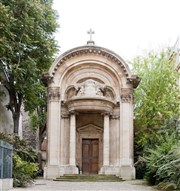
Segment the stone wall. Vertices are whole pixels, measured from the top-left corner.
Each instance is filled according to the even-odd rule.
[[[4,91],[6,93],[4,94],[0,97],[0,132],[3,132],[9,134],[13,133],[13,124],[12,115],[11,111],[8,111],[6,107],[6,106],[8,103],[9,98],[8,93],[5,88],[1,85],[0,86],[0,91]]]
[[[35,149],[37,149],[37,148],[38,141],[37,130],[32,130],[30,126],[30,120],[28,114],[28,112],[23,111],[22,114],[22,134],[23,138],[27,140],[30,146],[31,146]]]

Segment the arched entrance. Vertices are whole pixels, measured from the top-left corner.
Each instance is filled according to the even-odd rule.
[[[110,50],[100,47],[87,45],[70,50],[60,56],[52,65],[48,73],[44,75],[48,88],[48,116],[47,120],[48,136],[48,158],[45,170],[45,178],[54,178],[61,175],[68,174],[78,174],[78,169],[78,165],[84,174],[112,174],[120,176],[125,179],[133,179],[135,176],[135,171],[133,163],[133,89],[139,84],[139,78],[131,73],[127,65],[122,58]]]

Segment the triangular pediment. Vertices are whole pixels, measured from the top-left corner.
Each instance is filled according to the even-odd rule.
[[[103,132],[103,129],[102,128],[97,126],[93,124],[88,124],[86,125],[81,127],[77,129],[78,132],[83,133],[99,133]]]

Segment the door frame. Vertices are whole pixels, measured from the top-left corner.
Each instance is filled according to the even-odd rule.
[[[85,139],[98,139],[99,141],[99,150],[98,167],[98,173],[103,164],[103,129],[92,124],[89,124],[87,125],[77,129],[76,150],[76,161],[78,166],[82,169],[82,140]]]

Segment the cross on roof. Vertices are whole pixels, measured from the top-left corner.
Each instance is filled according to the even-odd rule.
[[[90,41],[92,41],[92,36],[95,32],[90,28],[90,30],[86,32],[90,35]]]

